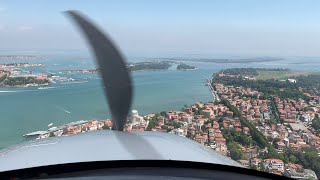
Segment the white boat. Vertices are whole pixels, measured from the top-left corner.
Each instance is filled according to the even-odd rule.
[[[69,114],[72,112],[65,110],[63,111]]]
[[[51,127],[53,124],[53,123],[51,123],[47,125],[49,126],[47,127]]]
[[[47,130],[50,131],[57,129],[57,127],[52,127]]]
[[[48,133],[47,131],[37,131],[23,135],[23,137],[33,136],[37,136],[42,135]]]

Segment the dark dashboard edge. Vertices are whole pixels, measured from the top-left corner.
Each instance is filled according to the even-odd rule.
[[[16,170],[0,172],[1,179],[28,178],[38,178],[36,177],[49,178],[53,175],[93,170],[105,169],[106,168],[112,169],[117,168],[129,168],[144,167],[149,168],[153,167],[160,168],[186,168],[204,170],[211,170],[228,172],[241,174],[259,177],[273,179],[290,179],[290,178],[273,174],[260,171],[232,166],[199,162],[184,161],[162,160],[121,160],[117,161],[101,161],[83,162],[62,164],[43,166]]]

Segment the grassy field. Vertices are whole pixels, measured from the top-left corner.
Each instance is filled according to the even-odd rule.
[[[312,75],[310,74],[315,74],[319,75],[320,73],[320,72],[317,73],[313,72],[307,72],[291,71],[292,70],[284,71],[271,71],[273,70],[267,71],[260,71],[258,70],[259,75],[256,77],[258,81],[259,80],[276,79],[280,80],[289,78],[290,77],[303,76]]]

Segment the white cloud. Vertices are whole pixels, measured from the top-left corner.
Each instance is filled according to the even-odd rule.
[[[29,31],[30,31],[34,28],[30,26],[19,26],[18,29],[18,31],[24,31],[22,32]]]

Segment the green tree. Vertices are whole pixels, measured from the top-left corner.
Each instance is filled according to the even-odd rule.
[[[169,126],[163,125],[162,124],[161,129],[168,131],[166,132],[170,132],[172,130],[167,127]]]
[[[241,135],[236,136],[234,140],[238,142],[244,146],[245,146],[249,147],[252,143],[252,141],[248,136],[244,134],[239,134]]]
[[[289,160],[290,162],[295,163],[297,162],[297,158],[293,155],[290,155]]]
[[[243,153],[239,148],[239,147],[235,142],[229,141],[227,144],[228,149],[230,153],[230,155],[233,160],[237,160],[242,159],[244,158],[244,154]]]
[[[253,164],[254,165],[250,165],[250,169],[257,170],[257,166]]]
[[[155,128],[158,124],[158,122],[156,118],[154,117],[155,118],[151,118],[149,121],[149,123],[146,129],[148,131],[150,131]]]
[[[268,145],[267,141],[264,135],[258,130],[256,128],[252,123],[247,120],[243,118],[240,112],[237,108],[230,104],[229,100],[223,99],[221,102],[226,106],[233,112],[235,117],[239,117],[241,123],[243,127],[249,127],[250,131],[250,135],[252,136],[252,139],[259,147],[264,148]]]
[[[166,117],[167,117],[167,113],[164,111],[163,111],[159,113],[161,114],[159,115]]]
[[[50,132],[49,137],[55,137],[54,133],[52,132]]]
[[[110,130],[110,127],[108,125],[104,125],[103,127],[102,125],[102,129],[105,130]]]
[[[312,126],[315,130],[319,130],[320,128],[320,119],[317,113],[316,115],[312,122]]]
[[[277,143],[281,141],[280,140],[279,138],[274,138],[273,141],[273,146],[277,148],[278,148],[278,147]]]

